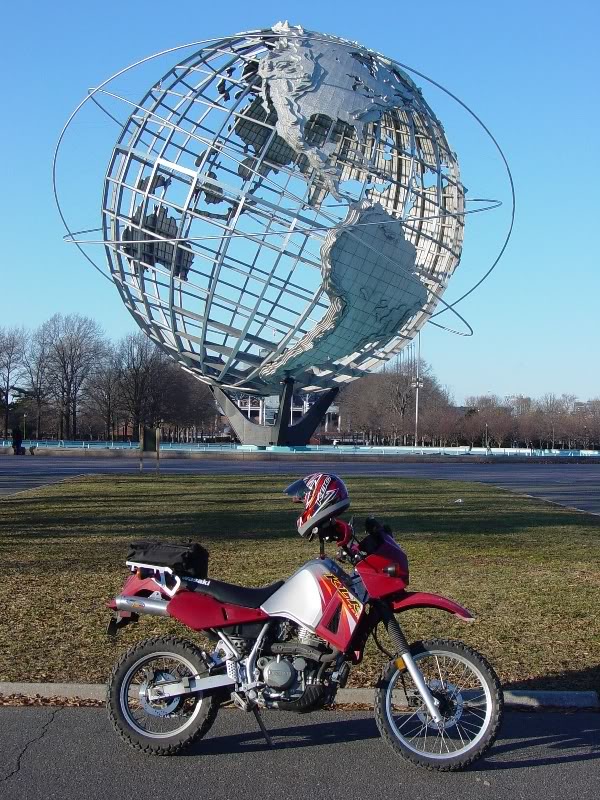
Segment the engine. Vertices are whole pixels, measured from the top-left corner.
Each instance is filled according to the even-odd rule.
[[[289,621],[283,621],[271,627],[255,665],[259,674],[252,677],[265,685],[259,691],[261,706],[293,711],[308,711],[332,701],[338,686],[344,686],[350,666],[344,662],[340,652],[332,648],[311,630]],[[234,646],[242,658],[249,655],[262,629],[262,624],[235,625],[225,630],[230,644]],[[247,680],[244,668],[229,657],[227,663],[228,674],[237,682]],[[227,658],[227,653],[224,649],[221,655]]]
[[[280,655],[275,657],[262,657],[258,660],[257,665],[262,672],[262,676],[266,686],[277,691],[268,693],[272,697],[277,693],[286,690],[300,689],[301,692],[306,679],[307,661],[301,657],[295,658]]]
[[[328,677],[338,654],[330,649],[327,643],[308,629],[286,622],[278,627],[276,639],[267,643],[257,664],[265,684],[262,694],[265,705],[287,710],[307,711],[326,702],[332,691]]]

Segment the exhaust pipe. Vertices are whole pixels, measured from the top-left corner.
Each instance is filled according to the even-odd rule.
[[[167,609],[168,602],[163,600],[157,600],[144,597],[135,597],[119,595],[115,598],[116,608],[119,611],[128,612],[140,615],[145,614],[163,616],[169,616]]]

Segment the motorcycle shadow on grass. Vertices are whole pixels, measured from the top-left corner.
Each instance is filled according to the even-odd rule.
[[[480,772],[541,767],[580,761],[600,760],[600,714],[552,712],[508,712],[494,748],[484,758],[467,768],[468,772]],[[380,739],[375,721],[368,717],[361,717],[337,719],[332,715],[332,721],[268,728],[274,743],[273,751],[347,744],[356,741]],[[191,757],[265,752],[268,748],[259,729],[220,736],[213,728],[213,735],[194,744],[178,757]],[[381,759],[388,759],[389,751],[382,740],[381,745]],[[398,760],[398,769],[416,769],[402,760]],[[227,711],[232,714],[239,712]]]

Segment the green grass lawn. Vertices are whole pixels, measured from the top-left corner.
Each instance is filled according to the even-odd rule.
[[[93,476],[62,483],[0,500],[0,681],[104,681],[120,651],[137,639],[170,629],[187,636],[188,631],[176,623],[148,618],[123,630],[115,644],[104,635],[109,613],[103,603],[123,585],[128,542],[139,538],[196,539],[211,551],[210,574],[222,580],[257,586],[286,576],[317,553],[319,545],[302,540],[294,530],[297,510],[281,492],[288,482],[283,476]],[[347,480],[358,531],[368,513],[374,513],[390,524],[410,556],[411,588],[447,594],[475,612],[479,620],[469,626],[442,612],[412,611],[400,617],[410,639],[438,636],[461,638],[488,656],[507,685],[542,688],[600,688],[600,622],[597,615],[600,580],[600,527],[598,517],[564,510],[484,485],[459,482],[357,477]],[[353,669],[350,685],[372,685],[384,658],[370,645],[364,663]]]

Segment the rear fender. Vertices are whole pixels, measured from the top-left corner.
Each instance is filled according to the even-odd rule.
[[[140,576],[136,570],[127,577],[119,595],[133,597],[143,597],[156,596],[158,592],[163,600],[170,600],[172,595],[152,576]],[[107,603],[107,608],[116,609],[116,603],[114,598]]]
[[[448,598],[435,594],[424,592],[404,592],[390,603],[394,613],[400,613],[411,609],[420,608],[428,608],[440,610],[453,614],[465,622],[473,622],[475,618],[473,614],[467,609],[454,601]]]

